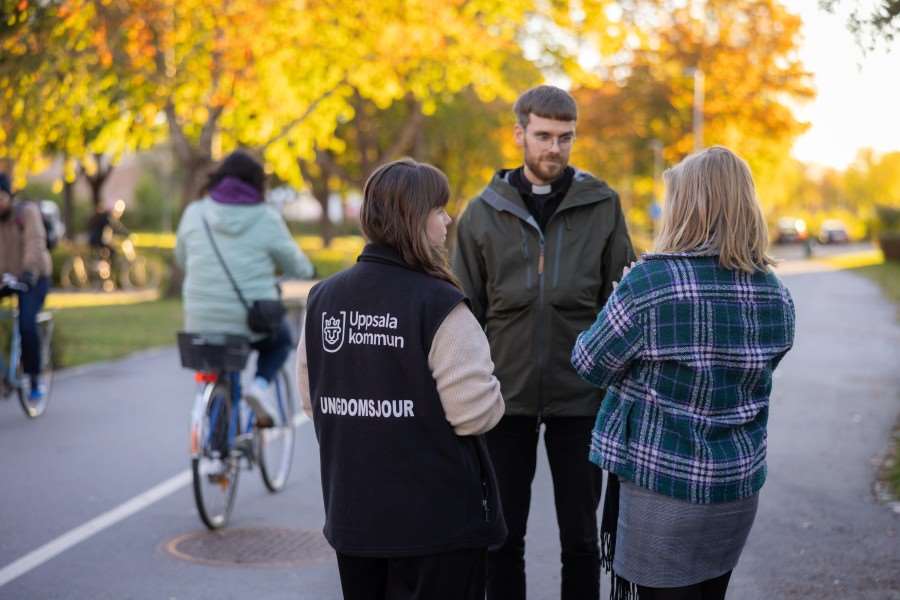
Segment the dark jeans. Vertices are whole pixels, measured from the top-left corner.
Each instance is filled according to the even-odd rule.
[[[30,376],[37,376],[41,370],[41,351],[39,334],[36,319],[38,313],[42,310],[49,288],[49,279],[43,275],[27,292],[18,292],[19,308],[19,329],[21,337],[22,361],[23,371]]]
[[[483,600],[485,591],[485,549],[468,549],[453,552],[417,557],[389,558],[355,557],[338,553],[337,558],[344,600]]]
[[[674,588],[651,588],[637,585],[639,600],[724,600],[731,575],[730,571],[721,576],[689,586]]]
[[[545,419],[544,439],[552,477],[561,548],[561,600],[597,600],[599,596],[599,559],[597,511],[602,491],[602,472],[588,461],[588,450],[594,417],[556,417]],[[488,554],[488,600],[524,600],[526,596],[525,555],[525,538],[539,438],[535,417],[506,416],[486,436],[491,458],[497,474],[504,514],[509,532],[505,545]]]
[[[271,382],[284,364],[294,345],[289,327],[286,322],[282,322],[280,327],[273,336],[267,337],[251,344],[251,348],[258,351],[257,366],[257,376]]]

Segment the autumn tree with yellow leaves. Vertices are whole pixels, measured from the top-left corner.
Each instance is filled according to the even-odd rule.
[[[703,144],[728,144],[751,161],[766,200],[779,201],[779,170],[794,138],[803,130],[787,103],[811,97],[810,80],[795,56],[800,22],[776,0],[626,0],[401,0],[225,0],[220,3],[186,0],[0,0],[0,155],[16,162],[18,180],[42,168],[53,155],[67,158],[67,179],[79,173],[99,181],[121,155],[162,143],[168,145],[183,177],[181,203],[197,198],[212,163],[237,146],[255,152],[278,179],[309,188],[322,204],[334,190],[358,189],[372,168],[405,154],[433,162],[448,172],[454,188],[454,209],[488,179],[492,169],[519,158],[509,153],[513,120],[510,107],[517,94],[546,76],[569,81],[581,107],[576,162],[619,187],[636,216],[658,192],[654,175],[692,150],[695,71],[704,73]]]
[[[659,177],[662,167],[676,163],[699,146],[726,145],[751,161],[764,202],[769,199],[780,163],[787,158],[793,141],[807,126],[797,120],[788,104],[813,97],[812,80],[796,56],[801,22],[776,0],[711,0],[689,3],[661,0],[644,5],[644,10],[630,16],[633,34],[630,44],[603,64],[598,82],[582,86],[575,93],[581,107],[577,160],[614,182],[633,207],[632,218],[646,224],[646,206],[661,195]],[[695,108],[701,109],[702,140],[695,140]],[[702,85],[699,106],[696,97],[697,85]]]

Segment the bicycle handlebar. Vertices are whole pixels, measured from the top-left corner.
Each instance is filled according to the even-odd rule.
[[[8,273],[4,273],[0,282],[0,293],[8,291],[13,291],[28,292],[28,286],[20,281],[14,276]]]

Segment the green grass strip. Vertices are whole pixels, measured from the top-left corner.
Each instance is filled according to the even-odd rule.
[[[54,338],[56,364],[66,368],[94,362],[116,359],[143,349],[172,345],[176,343],[176,333],[182,325],[182,305],[180,300],[171,299],[120,306],[85,307],[62,309],[54,311],[56,326]]]

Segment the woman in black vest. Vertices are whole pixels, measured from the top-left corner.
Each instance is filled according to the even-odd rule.
[[[405,159],[382,166],[366,182],[360,220],[368,243],[355,266],[320,283],[309,294],[305,331],[298,353],[301,396],[314,423],[320,446],[321,470],[326,519],[324,534],[336,551],[345,600],[482,600],[485,593],[486,548],[500,544],[506,535],[492,467],[481,435],[500,421],[504,408],[487,341],[447,264],[445,247],[449,187],[445,175],[433,166]]]

